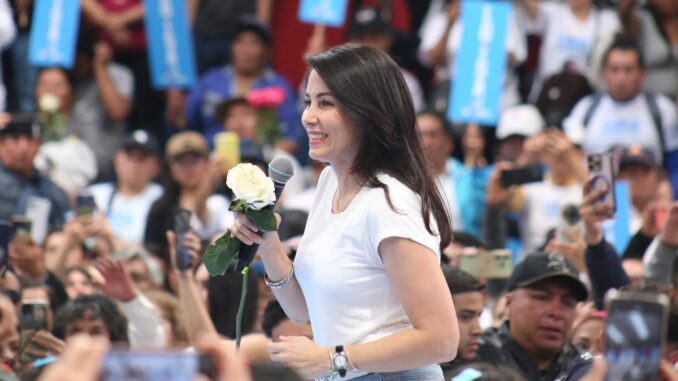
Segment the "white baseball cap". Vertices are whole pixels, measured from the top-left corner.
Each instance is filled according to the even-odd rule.
[[[534,105],[525,104],[508,108],[502,112],[496,131],[496,137],[501,140],[513,135],[518,135],[528,137],[534,136],[540,133],[545,128],[545,121],[538,109]]]

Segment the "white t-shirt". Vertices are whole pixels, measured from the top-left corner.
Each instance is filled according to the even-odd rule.
[[[116,192],[111,201],[111,197],[114,187],[114,183],[103,183],[93,185],[88,188],[95,200],[96,204],[100,211],[106,215],[109,221],[111,230],[114,236],[128,242],[143,243],[148,213],[152,205],[163,193],[163,189],[160,185],[154,184],[149,184],[144,191],[135,196],[127,196]]]
[[[388,186],[393,204],[400,213],[396,213],[389,206],[381,188],[363,188],[342,213],[332,214],[332,201],[337,188],[336,174],[331,167],[326,167],[321,174],[314,203],[295,260],[295,271],[306,301],[315,342],[322,346],[345,345],[372,341],[412,327],[379,254],[378,247],[381,241],[389,237],[405,237],[423,245],[440,260],[439,237],[429,234],[423,221],[419,196],[397,180],[387,175],[380,175],[379,179]],[[432,227],[435,232],[437,228],[432,217]]]
[[[593,9],[586,20],[581,20],[575,17],[567,3],[542,1],[539,5],[539,14],[536,20],[526,19],[526,31],[542,35],[543,39],[541,46],[539,67],[531,95],[531,98],[536,99],[543,83],[548,77],[563,71],[564,65],[569,61],[573,63],[579,71],[585,74],[596,67],[599,60],[598,44],[609,39],[609,36],[619,29],[619,24],[616,14],[609,10],[601,10]]]
[[[537,249],[544,243],[546,236],[550,229],[558,227],[560,220],[560,214],[562,207],[568,204],[573,204],[578,205],[582,199],[582,185],[579,183],[574,183],[568,186],[558,186],[548,181],[524,185],[521,189],[524,196],[524,206],[520,218],[520,226],[523,249],[523,254],[528,254]]]
[[[420,42],[418,53],[421,62],[427,65],[425,54],[436,46],[446,30],[447,22],[447,13],[444,1],[440,0],[434,0],[431,4],[419,32]],[[525,35],[518,26],[514,11],[509,18],[505,47],[506,51],[515,55],[516,65],[521,63],[527,58],[527,51]],[[460,17],[450,29],[446,49],[446,61],[439,73],[440,79],[450,79],[454,72],[454,65],[456,53],[460,47],[463,30],[463,24]],[[507,68],[503,86],[501,102],[501,110],[520,103],[520,97],[518,91],[518,80],[516,74],[511,68]]]
[[[654,152],[658,161],[662,163],[662,156],[663,152],[652,115],[647,102],[646,96],[642,94],[629,101],[623,102],[615,101],[606,93],[600,100],[587,126],[583,125],[584,119],[595,96],[589,96],[579,101],[564,124],[565,131],[569,138],[576,142],[583,136],[583,147],[587,153],[603,153],[615,146],[627,146],[639,144]],[[678,149],[678,120],[674,103],[662,95],[656,95],[655,98],[660,114],[667,152]]]
[[[206,203],[207,221],[203,222],[194,214],[192,215],[191,226],[195,231],[201,240],[211,240],[214,236],[223,234],[234,223],[234,213],[228,210],[230,202],[224,195],[214,194],[207,198]]]
[[[452,226],[460,227],[462,224],[461,216],[455,190],[456,188],[454,176],[452,172],[453,163],[452,160],[448,160],[446,164],[446,170],[436,178],[436,184],[440,193],[445,196],[445,201],[451,216]]]

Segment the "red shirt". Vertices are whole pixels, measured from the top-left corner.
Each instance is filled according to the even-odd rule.
[[[143,19],[136,23],[128,26],[131,36],[129,44],[124,46],[116,45],[107,33],[102,31],[99,36],[104,40],[110,43],[114,50],[121,51],[131,51],[145,50],[147,46],[146,37],[143,20]],[[110,14],[115,14],[123,12],[143,2],[140,0],[99,0],[101,6]]]

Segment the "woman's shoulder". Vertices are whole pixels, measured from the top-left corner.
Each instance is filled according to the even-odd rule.
[[[369,188],[366,193],[366,197],[368,202],[367,206],[369,209],[383,211],[392,210],[391,205],[397,210],[394,211],[407,213],[413,209],[420,210],[421,197],[400,180],[387,174],[378,174],[378,180],[385,185],[388,191],[388,198],[387,200],[385,190],[380,187]],[[389,200],[391,201],[389,205]]]

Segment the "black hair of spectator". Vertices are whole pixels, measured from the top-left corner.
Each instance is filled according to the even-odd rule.
[[[240,106],[244,106],[254,108],[252,104],[248,102],[246,98],[242,97],[233,97],[217,105],[214,112],[214,118],[223,125],[226,119],[231,111],[233,107]]]
[[[303,379],[288,367],[278,364],[253,364],[251,368],[252,378],[258,381],[302,381]]]
[[[442,269],[446,282],[453,295],[468,292],[481,292],[485,290],[485,285],[483,284],[476,278],[470,274],[458,268],[446,265],[442,265]]]
[[[445,133],[450,139],[454,139],[455,135],[451,124],[447,120],[445,116],[441,113],[437,111],[431,109],[427,109],[418,113],[417,117],[424,115],[433,117],[437,119],[441,124]]]
[[[281,216],[281,222],[278,228],[278,234],[282,241],[298,236],[303,235],[308,218],[308,213],[301,210],[287,209],[283,209],[278,212]]]
[[[261,40],[263,44],[270,47],[273,41],[273,37],[270,28],[265,24],[260,21],[255,17],[250,15],[246,15],[241,17],[238,21],[235,32],[232,36],[232,40],[236,40],[239,35],[244,32],[252,32],[256,34]]]
[[[82,267],[70,267],[65,271],[64,275],[64,279],[67,279],[68,277],[71,273],[78,272],[85,276],[87,280],[92,280],[93,278],[91,274],[86,268]]]
[[[645,69],[645,60],[639,45],[636,40],[628,36],[621,34],[617,34],[611,44],[606,51],[603,57],[602,66],[604,69],[607,65],[608,61],[610,55],[612,51],[616,50],[629,51],[634,51],[637,56],[638,64],[641,69]]]
[[[461,231],[453,231],[452,235],[452,239],[454,243],[462,246],[463,247],[481,248],[484,249],[487,247],[483,241],[477,237],[469,233]]]
[[[90,312],[90,320],[102,319],[108,331],[111,343],[120,344],[129,344],[128,327],[128,322],[127,318],[120,310],[113,300],[103,295],[90,295],[86,296],[81,296],[68,302],[58,310],[54,320],[53,330],[52,335],[64,341],[66,332],[67,326],[77,320],[82,319]]]
[[[43,67],[39,69],[36,78],[40,78],[40,77],[43,73],[47,71],[54,70],[58,71],[62,73],[66,79],[71,91],[74,89],[76,81],[74,74],[72,71],[61,67],[54,66],[52,67]]]
[[[87,56],[90,60],[94,58],[95,52],[95,47],[98,42],[98,35],[95,29],[88,27],[80,27],[76,46],[76,54],[82,54]]]
[[[468,369],[474,369],[482,373],[479,377],[473,379],[476,381],[526,381],[522,376],[512,369],[506,366],[500,365],[495,365],[487,363],[472,363],[468,365],[461,367],[450,375],[452,379]]]
[[[242,276],[232,271],[227,271],[223,276],[215,277],[209,277],[207,284],[208,294],[208,301],[210,318],[214,323],[215,327],[219,334],[231,338],[235,338],[236,315],[239,305],[241,293]],[[247,294],[242,320],[242,334],[246,334],[252,332],[254,328],[259,295],[259,277],[254,269],[250,269]]]
[[[284,311],[279,302],[275,299],[271,299],[267,304],[264,311],[261,324],[262,324],[262,329],[268,338],[271,339],[272,337],[272,330],[278,325],[285,320],[288,320],[289,318]]]

